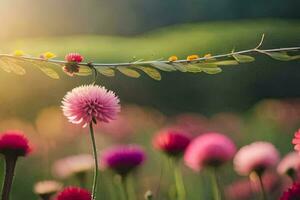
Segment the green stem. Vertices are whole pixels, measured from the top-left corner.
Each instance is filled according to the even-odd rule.
[[[12,155],[9,155],[5,156],[6,169],[5,170],[5,177],[3,185],[2,194],[2,200],[9,200],[10,193],[13,181],[14,175],[15,165],[16,167],[17,156]]]
[[[127,177],[126,176],[122,176],[121,178],[121,182],[122,196],[123,200],[130,200],[129,195],[127,190],[127,186],[126,186],[127,184],[126,183],[127,179],[126,181]]]
[[[127,175],[127,177],[125,181],[126,181],[126,188],[128,196],[128,199],[132,200],[136,200],[136,194],[134,184],[132,180],[132,177],[129,175]]]
[[[214,198],[214,200],[221,200],[221,193],[220,186],[218,182],[217,172],[216,168],[213,168],[211,172],[211,180],[213,192]]]
[[[95,200],[96,198],[97,189],[98,179],[98,168],[99,170],[98,163],[98,157],[96,143],[94,133],[93,126],[93,122],[90,122],[89,126],[90,130],[90,134],[93,148],[94,162],[95,160],[94,175],[92,191],[92,200]]]
[[[267,200],[267,196],[264,186],[262,178],[262,175],[258,174],[257,175],[259,179],[260,186],[261,190],[261,199],[263,200]]]
[[[183,180],[179,162],[178,163],[176,159],[174,162],[174,174],[176,187],[177,193],[177,199],[180,200],[185,200],[186,198],[186,193]]]

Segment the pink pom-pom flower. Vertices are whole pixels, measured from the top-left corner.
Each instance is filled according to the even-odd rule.
[[[234,163],[235,169],[240,175],[248,175],[252,172],[255,172],[259,174],[263,173],[266,170],[273,167],[278,163],[279,159],[279,154],[276,148],[271,143],[267,142],[263,142],[259,141],[261,142],[255,142],[245,146],[240,149],[237,153],[234,159]]]
[[[288,190],[284,192],[280,198],[280,200],[296,200],[300,199],[300,183],[296,183],[298,182],[294,183],[293,184],[289,189],[288,187]]]
[[[0,137],[0,153],[1,153],[8,156],[8,155],[17,156],[24,156],[28,155],[31,151],[31,148],[29,144],[28,140],[25,136],[23,132],[19,131],[6,131],[2,133]]]
[[[65,60],[68,62],[73,62],[78,63],[82,62],[84,58],[78,53],[70,53],[65,56]]]
[[[236,151],[236,147],[232,140],[226,136],[218,133],[207,133],[202,135],[201,135],[196,138],[191,142],[187,148],[185,153],[184,158],[186,165],[195,170],[195,171],[199,171],[203,168],[209,166],[213,167],[217,167],[232,159]]]
[[[68,187],[59,193],[55,199],[56,200],[91,200],[92,198],[92,197],[90,192],[84,189],[77,187]]]
[[[145,154],[144,150],[140,147],[136,145],[122,145],[118,146],[115,146],[107,149],[102,152],[101,162],[102,166],[102,168],[106,169],[110,169],[121,175],[126,175],[138,167],[144,162],[146,157]]]
[[[85,127],[92,122],[108,122],[112,120],[116,119],[117,115],[120,111],[119,99],[114,92],[108,90],[103,87],[95,85],[86,85],[75,88],[71,91],[67,93],[63,99],[62,103],[62,107],[64,115],[69,119],[69,121],[75,124],[81,124]]]
[[[157,149],[164,152],[165,153],[172,156],[179,156],[183,154],[189,144],[191,140],[188,134],[183,131],[178,130],[169,128],[170,129],[166,129],[162,130],[154,137],[153,142],[153,146]]]
[[[294,148],[299,154],[300,152],[300,129],[295,133],[294,138],[292,141],[292,144],[296,145],[294,147]]]

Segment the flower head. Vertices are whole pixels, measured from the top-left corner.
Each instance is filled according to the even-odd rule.
[[[298,171],[299,173],[300,167],[300,156],[295,152],[290,152],[282,159],[278,165],[277,170],[279,174],[286,174],[293,177],[295,176]]]
[[[71,91],[67,93],[62,102],[62,107],[64,115],[68,118],[70,122],[77,124],[83,124],[84,127],[93,121],[102,122],[108,122],[115,119],[117,115],[120,111],[119,99],[114,92],[108,90],[103,87],[94,85],[85,85],[87,86],[82,86],[75,88]]]
[[[278,162],[279,160],[279,154],[277,150],[271,143],[267,142],[255,142],[241,148],[237,153],[234,159],[234,163],[235,169],[239,174],[244,175],[248,175],[252,172],[262,173],[263,172],[267,169],[274,167]]]
[[[45,199],[46,199],[50,197],[62,189],[63,185],[60,183],[56,181],[48,180],[49,181],[45,181],[37,182],[34,186],[34,193],[42,197],[42,198],[45,197]]]
[[[14,51],[13,55],[16,56],[20,57],[25,55],[24,51],[20,50],[15,50],[17,51]]]
[[[289,189],[288,187],[288,190],[284,192],[280,198],[280,200],[296,200],[300,199],[300,183],[296,183],[298,182],[294,183],[293,184]]]
[[[92,197],[90,192],[84,189],[77,187],[68,187],[59,193],[55,199],[56,200],[91,200],[92,198]]]
[[[122,146],[116,146],[108,149],[103,152],[102,151],[101,163],[103,168],[107,168],[112,170],[121,175],[125,175],[127,174],[142,164],[145,160],[145,154],[142,148],[136,145],[124,145]]]
[[[201,135],[194,139],[187,148],[185,153],[184,158],[186,165],[193,169],[197,171],[201,170],[203,167],[210,166],[217,167],[232,159],[236,151],[235,144],[227,136],[217,133],[208,133]]]
[[[5,155],[24,156],[28,155],[29,152],[30,154],[31,148],[28,141],[28,140],[23,133],[24,132],[18,131],[6,131],[2,133],[0,137],[0,153],[4,154]]]
[[[70,53],[65,56],[65,60],[68,62],[73,62],[78,63],[82,62],[84,58],[78,53]]]
[[[186,132],[173,129],[164,129],[166,130],[162,130],[154,137],[153,142],[153,146],[157,149],[162,151],[170,155],[174,156],[178,156],[182,155],[190,142],[190,138]]]
[[[94,165],[94,160],[92,156],[88,154],[78,154],[80,155],[71,156],[58,160],[54,163],[53,168],[53,174],[58,177],[63,179],[76,175],[87,172],[93,169]]]
[[[300,129],[295,133],[294,138],[292,141],[292,144],[296,145],[294,147],[294,148],[296,151],[300,153]]]
[[[57,57],[56,56],[54,53],[50,52],[47,52],[43,53],[41,56],[40,54],[40,58],[47,60],[50,59]]]
[[[73,73],[78,73],[80,68],[81,67],[77,64],[81,62],[82,62],[84,58],[80,54],[76,53],[70,53],[65,56],[65,59],[67,62],[63,68],[64,72],[65,72],[69,75],[72,76],[75,74]]]

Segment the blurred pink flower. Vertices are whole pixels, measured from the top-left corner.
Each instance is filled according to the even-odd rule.
[[[267,142],[255,142],[241,148],[237,153],[235,156],[234,161],[235,170],[240,174],[243,175],[248,175],[252,172],[258,172],[260,173],[270,168],[275,167],[279,160],[279,154],[276,148],[271,143]]]
[[[94,165],[94,160],[92,156],[93,155],[85,154],[80,154],[78,155],[70,156],[56,161],[53,166],[53,174],[57,177],[64,179],[78,174],[87,172],[93,169]]]
[[[25,156],[31,152],[31,147],[30,147],[28,139],[25,137],[24,133],[20,131],[16,131],[12,130],[13,131],[6,131],[2,133],[1,132],[0,141],[0,153],[4,154],[5,155],[24,156]]]
[[[83,124],[84,127],[93,121],[104,122],[108,122],[115,119],[117,115],[120,111],[119,99],[114,92],[108,90],[103,87],[94,85],[86,85],[75,88],[71,91],[67,93],[62,102],[62,106],[64,115],[68,118],[70,122],[77,124]]]
[[[217,133],[207,133],[202,135],[201,135],[196,138],[191,142],[187,148],[185,153],[184,158],[186,165],[195,170],[198,171],[207,166],[212,166],[217,167],[232,159],[236,151],[236,147],[234,143],[227,136]]]
[[[34,193],[38,195],[43,199],[48,199],[59,191],[63,188],[63,184],[56,181],[50,180],[46,180],[48,181],[43,181],[37,182],[34,186]]]
[[[201,115],[189,113],[185,113],[187,114],[181,114],[175,117],[175,121],[172,125],[178,129],[181,129],[193,135],[198,135],[208,131],[208,124],[209,122],[207,118]]]
[[[168,128],[160,131],[156,134],[153,140],[153,146],[157,149],[162,151],[169,155],[175,156],[179,156],[183,154],[189,144],[191,140],[190,136],[185,132],[176,129]]]
[[[278,165],[277,170],[278,173],[284,175],[282,174],[286,174],[290,175],[289,173],[296,173],[291,175],[297,175],[297,171],[298,173],[300,169],[300,155],[297,154],[299,153],[294,152],[290,152],[282,159]]]
[[[68,62],[74,62],[78,63],[82,62],[84,58],[78,53],[70,53],[65,56],[65,60]]]
[[[294,183],[293,184],[289,189],[288,187],[288,190],[284,192],[280,198],[280,200],[299,200],[300,198],[300,183],[296,183],[298,182]]]
[[[299,152],[300,155],[300,129],[295,133],[294,138],[292,141],[292,144],[296,145],[294,147],[294,149],[298,152]]]
[[[85,189],[77,187],[68,187],[59,193],[55,199],[56,200],[92,200],[92,196],[90,192]]]
[[[225,188],[225,193],[227,197],[227,199],[234,200],[247,200],[252,199],[253,195],[254,197],[254,192],[253,192],[251,183],[248,179],[246,180],[242,180],[236,181]]]

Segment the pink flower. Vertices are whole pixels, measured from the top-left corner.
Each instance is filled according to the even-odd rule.
[[[139,166],[144,162],[146,158],[144,150],[140,147],[136,145],[121,145],[123,146],[118,146],[112,147],[104,151],[103,151],[100,164],[101,163],[103,168],[107,168],[112,170],[121,175],[125,175],[129,173],[135,169]]]
[[[287,174],[293,176],[297,174],[298,171],[299,173],[300,167],[300,156],[295,152],[290,152],[281,160],[277,168],[278,173],[281,174]],[[293,174],[290,174],[291,173]]]
[[[217,167],[232,159],[236,151],[235,144],[227,136],[217,133],[207,133],[199,136],[191,142],[187,149],[185,153],[184,158],[186,165],[193,169],[197,171],[201,170],[203,167],[210,166]]]
[[[77,187],[68,187],[66,188],[58,194],[55,200],[90,200],[92,199],[91,194],[90,192],[84,189]]]
[[[158,149],[172,156],[178,156],[182,155],[189,144],[191,140],[187,133],[174,129],[168,128],[170,129],[166,129],[162,130],[154,137],[153,142],[153,146],[157,149]]]
[[[31,150],[28,140],[21,131],[4,131],[0,137],[0,153],[6,155],[8,154],[16,156],[25,156],[29,154]]]
[[[84,58],[78,53],[70,53],[65,56],[65,60],[68,62],[74,62],[78,63],[82,62]]]
[[[71,91],[67,93],[62,102],[62,107],[64,115],[69,119],[69,121],[75,124],[83,124],[83,128],[86,126],[93,121],[104,122],[108,122],[112,120],[116,119],[117,115],[120,111],[119,99],[114,92],[108,90],[103,87],[94,85],[86,85],[75,88]]]
[[[292,144],[296,145],[294,147],[294,149],[298,152],[300,152],[300,129],[295,133],[294,138],[292,141]]]
[[[234,163],[235,169],[239,174],[244,175],[248,175],[252,172],[262,173],[263,172],[267,169],[274,167],[277,164],[279,160],[279,154],[277,150],[271,143],[267,142],[255,142],[253,143],[245,146],[240,149],[237,153],[234,159]]]

